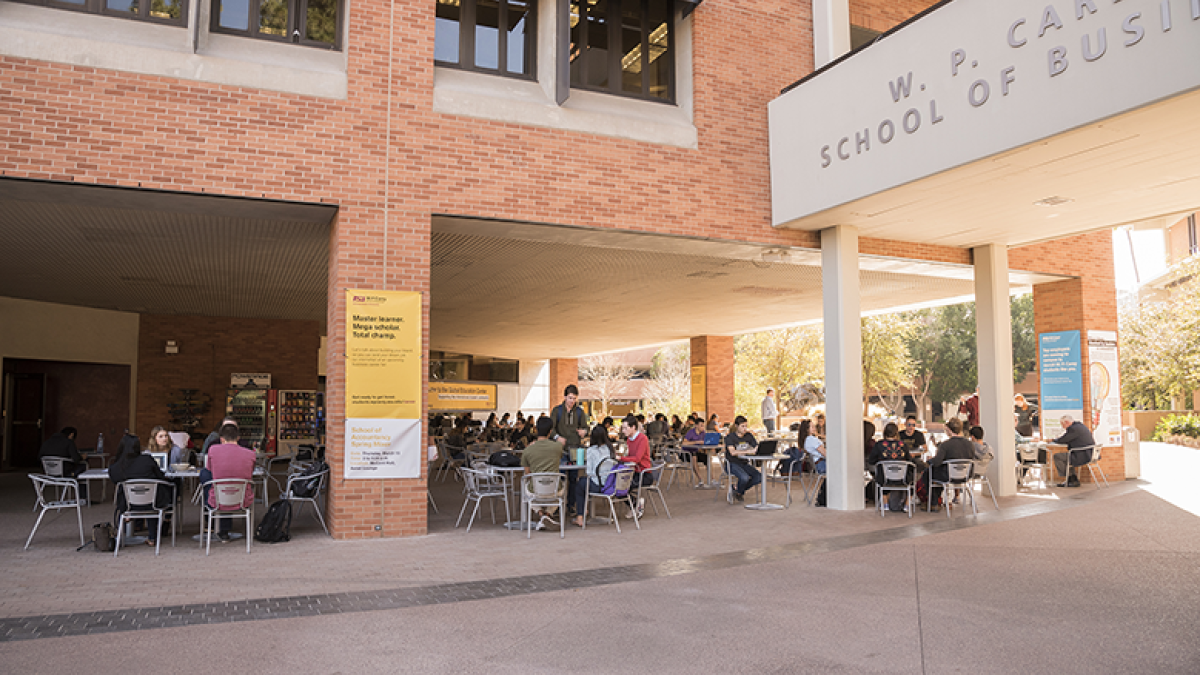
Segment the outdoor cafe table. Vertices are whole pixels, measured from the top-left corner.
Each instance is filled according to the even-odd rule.
[[[706,464],[706,483],[695,485],[694,489],[709,490],[714,490],[719,487],[719,483],[715,484],[712,479],[712,464],[714,457],[722,451],[723,445],[720,444],[710,445],[681,444],[680,451],[691,452],[694,461],[696,452],[705,452],[708,457]]]
[[[768,503],[766,500],[767,486],[768,482],[766,479],[766,463],[770,461],[776,461],[787,458],[787,455],[776,453],[771,455],[740,455],[741,458],[754,463],[758,465],[762,478],[759,491],[760,497],[759,502],[746,504],[744,508],[755,510],[776,510],[785,508],[782,504]]]

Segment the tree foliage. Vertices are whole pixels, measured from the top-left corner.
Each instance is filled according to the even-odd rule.
[[[1120,318],[1120,343],[1122,388],[1125,407],[1132,408],[1163,409],[1173,408],[1200,387],[1200,261],[1192,261],[1174,271],[1166,297],[1145,301],[1124,311]]]
[[[913,369],[907,346],[908,336],[912,331],[912,325],[908,318],[898,314],[864,317],[861,321],[862,369],[862,379],[864,399],[864,414],[867,414],[867,404],[871,395],[886,397],[909,385],[912,380]]]
[[[812,392],[823,387],[824,364],[822,326],[814,325],[767,331],[739,336],[735,341],[735,409],[737,414],[743,415],[755,425],[761,424],[761,403],[767,388],[773,388],[777,394],[777,403],[781,415],[800,408],[811,400]]]
[[[627,397],[630,393],[629,383],[637,372],[633,366],[626,363],[617,354],[602,354],[583,358],[580,362],[578,371],[580,379],[590,381],[600,406],[599,419],[608,416],[610,403],[614,400]]]
[[[649,411],[683,417],[690,413],[691,398],[690,375],[690,347],[685,343],[660,348],[653,358],[650,374],[643,392],[643,398]]]

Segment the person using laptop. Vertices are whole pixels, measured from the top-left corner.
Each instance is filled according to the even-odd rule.
[[[126,480],[138,479],[168,480],[154,458],[142,451],[138,437],[126,433],[119,444],[117,457],[108,470],[109,479],[119,486]],[[154,504],[159,509],[171,504],[172,490],[164,485],[157,485]],[[146,544],[154,546],[162,529],[169,531],[170,523],[168,518],[166,522],[156,521],[161,531],[150,532]],[[129,509],[123,489],[117,488],[117,512],[122,513]],[[134,523],[135,530],[145,526],[145,521],[140,519]]]
[[[724,440],[725,455],[732,474],[739,481],[734,489],[734,498],[738,501],[744,501],[744,495],[747,490],[762,482],[762,473],[742,457],[755,453],[758,443],[753,434],[749,432],[746,417],[738,415],[734,420],[733,427]]]

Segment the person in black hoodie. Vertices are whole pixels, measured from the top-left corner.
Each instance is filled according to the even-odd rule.
[[[126,432],[119,445],[117,458],[109,469],[109,478],[118,485],[117,496],[117,515],[124,513],[128,508],[123,490],[119,487],[122,482],[132,479],[144,479],[167,480],[154,458],[142,452],[139,438]],[[155,506],[161,509],[171,504],[172,493],[170,487],[159,484],[155,498]],[[158,538],[160,532],[152,532],[147,543],[153,547]],[[170,523],[161,523],[161,528],[168,528]]]

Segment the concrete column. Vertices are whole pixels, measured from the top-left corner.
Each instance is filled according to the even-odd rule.
[[[729,336],[698,336],[690,339],[690,357],[692,366],[703,366],[705,370],[705,398],[703,411],[706,417],[716,413],[722,422],[731,423],[735,414],[734,393],[734,361],[733,338]]]
[[[850,31],[849,0],[812,0],[814,65],[817,70],[850,51],[851,47]]]
[[[578,359],[551,359],[549,363],[549,374],[548,407],[552,408],[562,402],[565,387],[572,384],[578,385]]]
[[[998,243],[974,248],[977,348],[980,414],[981,425],[985,432],[985,439],[993,449],[995,456],[988,469],[988,480],[999,495],[1013,495],[1016,490],[1015,467],[1015,445],[1013,413],[1012,342],[1007,247]]]
[[[864,467],[862,415],[863,400],[860,291],[858,263],[858,234],[855,227],[839,226],[821,231],[827,435],[827,507],[841,510],[862,510],[864,503],[863,474]]]

